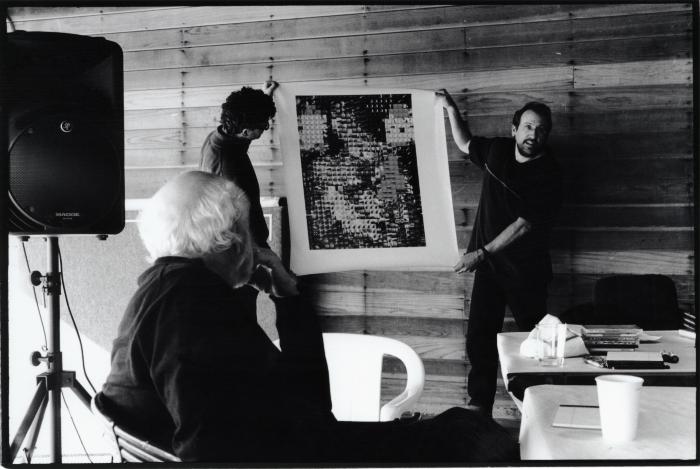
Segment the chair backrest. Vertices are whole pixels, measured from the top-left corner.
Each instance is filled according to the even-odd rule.
[[[340,421],[389,421],[399,417],[402,413],[410,410],[422,393],[425,377],[423,364],[417,353],[409,345],[394,339],[371,335],[340,333],[324,333],[323,337],[326,359],[328,364],[333,415]],[[382,364],[384,355],[391,355],[402,361],[406,369],[407,377],[405,389],[381,408],[381,395]],[[280,341],[274,341],[279,346]]]
[[[649,330],[678,329],[682,322],[682,315],[678,306],[676,289],[672,279],[664,275],[650,274],[643,275],[618,275],[602,278],[597,281],[594,288],[594,304],[598,317],[606,319],[606,324],[636,324],[645,329]]]
[[[180,462],[181,460],[173,454],[150,443],[135,436],[116,424],[97,407],[94,397],[91,402],[91,408],[92,412],[104,426],[105,430],[104,436],[112,447],[112,452],[115,462]]]

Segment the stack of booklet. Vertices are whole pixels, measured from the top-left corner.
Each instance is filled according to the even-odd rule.
[[[581,329],[582,338],[586,346],[591,353],[608,351],[613,350],[632,350],[638,348],[641,336],[643,331],[639,326],[633,325],[586,325]]]

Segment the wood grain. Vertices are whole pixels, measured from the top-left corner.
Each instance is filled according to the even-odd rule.
[[[466,330],[466,326],[462,319],[456,320],[450,320],[434,317],[400,317],[383,316],[381,312],[373,312],[371,316],[320,316],[321,327],[324,332],[340,332],[389,336],[398,336],[407,335],[438,339],[449,338],[458,338],[463,341]]]
[[[662,229],[670,227],[692,227],[694,214],[692,203],[677,203],[665,204],[653,203],[651,204],[580,204],[566,204],[561,207],[557,220],[556,226],[567,227],[597,227],[603,229],[611,227],[658,227]],[[473,224],[476,214],[477,204],[464,202],[466,203],[454,203],[454,212],[455,226],[467,228]]]

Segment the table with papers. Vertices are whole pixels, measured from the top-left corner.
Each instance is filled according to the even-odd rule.
[[[585,363],[582,357],[565,358],[563,367],[541,366],[537,360],[520,354],[520,345],[528,336],[528,332],[511,332],[498,334],[497,341],[501,371],[506,388],[520,406],[526,387],[539,384],[594,384],[594,377],[604,373],[631,374],[644,377],[647,385],[695,386],[697,382],[695,340],[680,336],[677,331],[646,331],[650,335],[661,336],[660,341],[649,343],[641,343],[637,351],[628,353],[670,351],[679,357],[678,363],[669,363],[669,369],[637,369],[615,370],[595,367]]]
[[[696,387],[642,386],[637,437],[632,442],[611,444],[603,440],[600,429],[566,428],[551,426],[559,405],[598,405],[596,386],[548,385],[535,385],[525,390],[520,431],[520,451],[522,460],[691,460],[697,458],[696,419]]]

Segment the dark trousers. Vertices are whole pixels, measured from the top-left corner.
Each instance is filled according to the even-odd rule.
[[[316,460],[321,462],[376,463],[463,463],[514,462],[519,461],[518,445],[505,429],[489,418],[477,412],[463,408],[453,407],[432,418],[410,422],[395,421],[391,422],[337,422],[324,440],[323,448]]]
[[[502,331],[506,305],[508,305],[520,331],[530,331],[546,314],[547,282],[531,278],[521,282],[515,282],[488,270],[480,270],[475,273],[466,340],[467,354],[471,367],[468,377],[467,385],[471,404],[480,406],[490,413],[494,403],[499,362],[497,348],[497,334]]]

